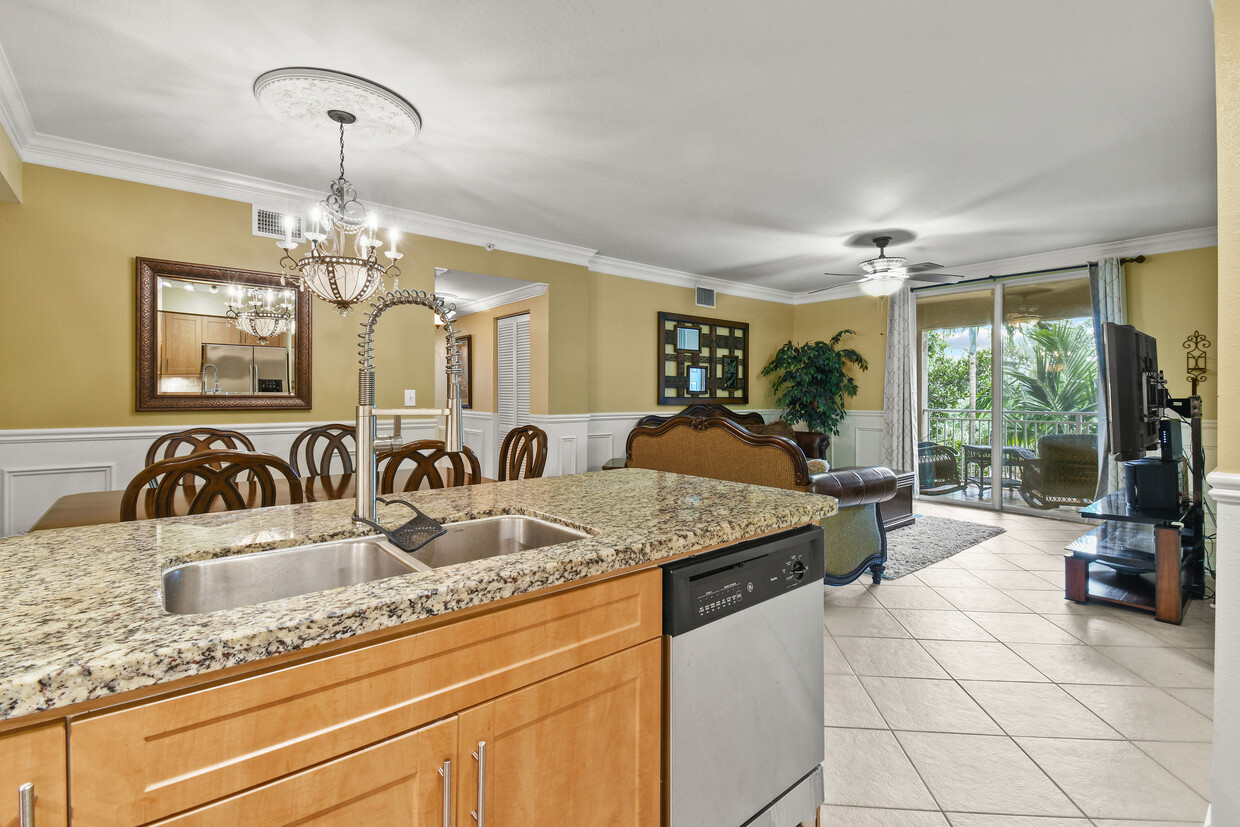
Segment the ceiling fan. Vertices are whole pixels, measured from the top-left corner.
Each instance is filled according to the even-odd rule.
[[[862,290],[871,296],[889,296],[896,292],[905,282],[938,283],[950,284],[964,280],[964,276],[942,273],[932,273],[926,272],[939,269],[943,266],[929,261],[907,266],[905,257],[887,256],[884,249],[892,242],[891,236],[875,236],[872,241],[879,249],[879,256],[860,262],[859,266],[864,275],[851,282],[810,291],[811,294],[844,287],[859,283]],[[854,274],[825,273],[834,276],[850,276]]]

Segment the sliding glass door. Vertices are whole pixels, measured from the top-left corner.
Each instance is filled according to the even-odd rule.
[[[1088,279],[1083,271],[1046,277],[997,282],[982,289],[972,286],[919,291],[917,298],[918,356],[920,387],[919,483],[922,497],[941,497],[968,504],[1034,513],[1072,512],[1093,498],[1098,466],[1097,361]]]

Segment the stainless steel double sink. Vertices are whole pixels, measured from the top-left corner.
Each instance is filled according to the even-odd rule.
[[[470,562],[580,539],[590,536],[583,531],[526,515],[503,515],[444,525],[447,532],[412,554],[405,553],[381,537],[358,538],[224,557],[184,564],[165,570],[162,576],[164,609],[174,614],[197,614],[239,607],[461,563]]]

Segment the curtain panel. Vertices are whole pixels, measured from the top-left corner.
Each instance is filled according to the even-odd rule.
[[[917,470],[917,379],[915,367],[914,315],[914,298],[907,284],[889,298],[884,387],[882,461],[889,468],[900,470]]]
[[[1089,262],[1088,267],[1097,355],[1099,386],[1098,390],[1099,474],[1096,497],[1099,498],[1117,489],[1121,482],[1119,466],[1111,457],[1107,425],[1109,413],[1106,406],[1105,389],[1107,378],[1103,349],[1102,324],[1108,322],[1127,324],[1126,281],[1124,267],[1118,258],[1109,258],[1098,262]]]

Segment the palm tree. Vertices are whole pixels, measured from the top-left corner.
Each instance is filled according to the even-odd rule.
[[[1096,350],[1092,328],[1071,319],[1051,322],[1038,322],[1028,327],[1009,329],[1012,355],[1005,359],[1004,378],[1005,407],[1012,410],[1059,412],[1083,412],[1096,410],[1098,373]]]

